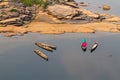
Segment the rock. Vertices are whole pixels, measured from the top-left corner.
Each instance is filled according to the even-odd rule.
[[[6,8],[7,6],[3,4],[4,5],[0,5],[0,9]]]
[[[25,18],[24,16],[22,20],[25,21],[30,21],[31,19],[31,17],[29,16],[25,16]]]
[[[77,4],[74,2],[65,2],[62,4],[66,4],[64,5],[70,6],[74,8],[78,8],[78,4]]]
[[[16,33],[7,33],[3,36],[7,37],[11,37],[17,35]]]
[[[22,22],[14,21],[10,21],[5,24],[7,25],[11,25],[18,26],[22,26],[24,24]]]
[[[65,2],[74,2],[74,0],[59,0],[60,3]],[[55,1],[56,0],[54,0],[54,1]]]
[[[105,16],[99,16],[97,19],[100,21],[102,21],[106,19]]]
[[[89,5],[83,2],[80,2],[80,6],[87,6]]]
[[[19,11],[20,14],[25,14],[26,10],[26,9],[22,7]]]
[[[26,10],[24,14],[27,15],[28,15],[32,12]]]
[[[1,19],[2,17],[2,20],[8,19],[10,17],[7,15],[2,15]]]
[[[9,13],[9,18],[19,17],[21,15],[17,12],[13,12]]]
[[[120,17],[114,16],[113,17],[105,19],[105,21],[110,22],[116,22],[120,21]]]
[[[79,11],[78,11],[73,8],[69,6],[56,4],[55,5],[49,6],[47,9],[48,14],[50,14],[58,18],[59,19],[71,19],[75,16],[79,14]]]
[[[22,26],[23,24],[23,20],[22,22],[21,17],[16,17],[18,18],[12,18],[0,21],[1,24],[7,25],[11,25]]]
[[[110,6],[106,5],[103,5],[102,8],[104,10],[110,10]]]
[[[81,12],[86,15],[92,18],[96,19],[100,16],[99,15],[88,10],[80,8],[81,9],[76,9],[80,12]]]
[[[73,20],[81,20],[90,21],[88,22],[92,21],[92,18],[88,16],[84,15],[79,15],[81,16],[74,17]]]

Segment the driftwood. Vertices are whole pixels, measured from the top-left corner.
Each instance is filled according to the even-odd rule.
[[[34,52],[42,58],[47,61],[48,61],[48,56],[44,54],[44,53],[37,49],[34,49]]]

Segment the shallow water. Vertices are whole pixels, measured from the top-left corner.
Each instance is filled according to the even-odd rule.
[[[120,52],[119,50],[120,46],[120,42],[119,44],[120,38],[119,33],[114,33],[98,32],[94,34],[86,33],[70,33],[59,35],[44,35],[36,33],[31,33],[27,34],[24,36],[17,36],[9,38],[10,37],[4,37],[0,36],[0,80],[120,80]],[[56,50],[52,53],[39,48],[33,44],[38,41],[41,41],[47,43],[53,44],[53,45],[57,46],[57,50]],[[49,58],[48,62],[44,60],[33,52],[34,47],[40,50],[46,54]],[[81,40],[83,37],[87,38],[88,46],[88,48],[86,52],[81,51]],[[90,53],[89,49],[91,46],[96,40],[100,43],[97,49],[92,53]]]
[[[97,12],[104,13],[111,14],[115,15],[120,16],[120,9],[119,11],[120,3],[119,5],[120,1],[120,0],[74,0],[79,3],[80,2],[84,2],[90,5],[86,7],[83,7],[94,12],[99,13]],[[107,11],[101,10],[103,9],[98,7],[101,7],[103,5],[108,5],[112,8],[111,9]],[[80,7],[81,9],[81,6]]]

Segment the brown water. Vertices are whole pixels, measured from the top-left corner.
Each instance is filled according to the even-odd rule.
[[[85,33],[70,33],[59,35],[42,35],[35,33],[29,33],[22,37],[16,36],[11,38],[5,37],[0,36],[0,80],[119,80],[120,78],[120,49],[119,51],[120,45],[120,34],[118,33],[113,33],[99,32],[95,34]],[[56,46],[57,46],[57,51],[56,49],[53,53],[43,50],[33,44],[38,41],[43,41],[43,42],[52,44]],[[48,62],[44,60],[34,53],[32,49],[36,48],[40,50],[46,54],[49,58]],[[81,40],[84,36],[87,40],[88,44],[88,48],[86,52],[81,51]],[[89,50],[91,46],[96,40],[100,43],[97,49],[92,53],[91,54]]]

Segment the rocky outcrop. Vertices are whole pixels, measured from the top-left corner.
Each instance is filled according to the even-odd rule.
[[[83,21],[86,22],[84,21],[88,22],[101,21],[106,18],[102,16],[101,16],[98,14],[92,12],[85,9],[77,8],[70,5],[69,3],[69,6],[67,2],[65,5],[65,2],[64,4],[60,5],[62,4],[57,4],[49,6],[47,9],[47,13],[57,18],[58,19],[63,20],[67,20],[68,23],[68,19],[70,21],[74,21],[75,20],[76,22],[76,19],[78,23],[78,20],[80,24],[81,22],[79,21]]]
[[[59,19],[71,19],[75,16],[80,14],[80,12],[79,12],[73,8],[69,6],[56,4],[55,5],[49,6],[47,9],[48,14],[50,14],[58,18]]]
[[[74,0],[47,0],[52,2],[54,3],[57,2],[61,3],[64,2],[74,2]]]
[[[79,8],[78,5],[78,3],[74,2],[66,2],[62,3],[62,4],[75,8]]]
[[[21,26],[25,24],[26,23],[31,22],[31,20],[35,17],[36,13],[36,6],[29,7],[25,7],[23,4],[19,3],[15,3],[11,6],[7,5],[2,4],[4,5],[0,5],[0,24],[4,26],[9,25]]]
[[[83,2],[80,2],[80,6],[88,6],[88,4]]]
[[[106,5],[103,5],[102,8],[104,10],[110,10],[110,6]]]

